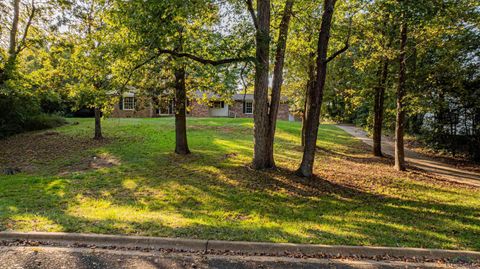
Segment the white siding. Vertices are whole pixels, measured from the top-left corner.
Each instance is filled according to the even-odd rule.
[[[209,116],[216,117],[228,117],[229,108],[228,104],[224,104],[224,107],[222,108],[216,108],[210,107],[209,110]]]

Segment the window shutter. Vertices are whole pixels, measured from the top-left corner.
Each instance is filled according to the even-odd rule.
[[[224,108],[224,101],[221,101],[221,108]]]
[[[244,115],[246,111],[246,103],[247,102],[243,101],[243,111]]]
[[[123,110],[123,97],[121,96],[119,100],[119,109],[122,110]]]

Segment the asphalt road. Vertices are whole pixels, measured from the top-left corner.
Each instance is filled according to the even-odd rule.
[[[410,263],[395,261],[375,261],[336,259],[313,259],[278,257],[211,255],[206,255],[191,253],[165,253],[153,251],[149,252],[79,248],[53,247],[0,247],[0,269],[48,269],[52,268],[79,269],[134,268],[142,269],[159,268],[232,268],[236,269],[257,268],[303,268],[307,269],[314,268],[475,268],[466,266],[452,265],[440,263]]]

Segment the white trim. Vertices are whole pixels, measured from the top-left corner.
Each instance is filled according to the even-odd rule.
[[[244,109],[245,113],[243,114],[249,114],[247,115],[253,114],[253,101],[247,100],[244,102],[245,107]],[[250,103],[251,105],[251,112],[247,112],[247,103]]]
[[[122,103],[123,101],[122,107],[123,105],[123,110],[130,111],[134,110],[135,108],[135,97],[133,96],[126,96],[128,97],[123,97]],[[133,108],[126,108],[125,106],[125,102],[126,98],[132,98],[133,100]]]
[[[135,97],[135,92],[131,91],[127,91],[127,92],[122,93],[122,97]]]
[[[223,109],[225,106],[225,102],[223,101],[213,101],[212,104],[211,108],[218,109]]]

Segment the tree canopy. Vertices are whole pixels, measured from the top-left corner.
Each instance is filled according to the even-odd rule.
[[[353,0],[327,0],[318,2],[302,0],[161,0],[90,0],[68,1],[10,0],[0,3],[0,124],[2,137],[26,130],[37,114],[51,114],[70,115],[80,108],[94,108],[96,119],[95,138],[101,138],[101,117],[108,117],[124,92],[132,88],[155,104],[160,95],[167,94],[175,98],[176,145],[175,152],[187,155],[190,151],[187,141],[188,129],[186,119],[189,109],[189,99],[197,93],[213,93],[217,98],[226,100],[235,93],[254,93],[254,145],[253,167],[259,169],[274,167],[273,153],[277,110],[281,97],[289,101],[290,113],[303,121],[304,160],[300,175],[309,176],[316,146],[318,124],[322,120],[356,123],[373,133],[375,144],[373,154],[381,156],[381,133],[396,134],[398,170],[402,168],[403,133],[417,136],[433,148],[480,159],[480,73],[480,7],[477,0],[428,0],[424,1],[402,0],[373,1]]]

